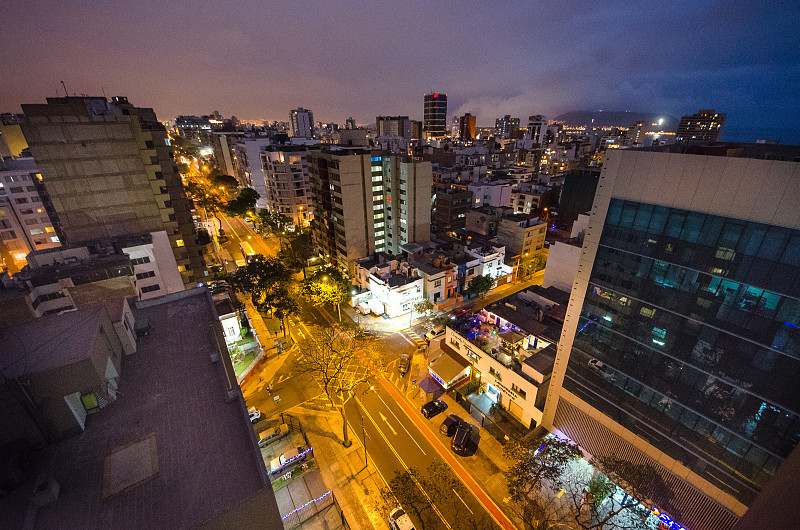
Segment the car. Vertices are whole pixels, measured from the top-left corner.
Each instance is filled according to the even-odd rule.
[[[614,374],[608,366],[598,359],[592,358],[587,363],[588,367],[597,374],[603,377],[610,382],[614,382],[615,378]]]
[[[428,343],[433,340],[441,336],[445,333],[445,326],[438,326],[433,329],[427,333],[426,332],[425,338]]]
[[[288,435],[289,431],[289,427],[285,424],[281,424],[273,429],[269,429],[261,433],[259,441],[258,446],[262,448],[267,446],[274,442],[279,440]]]
[[[450,414],[447,418],[445,418],[440,427],[440,432],[448,437],[453,436],[459,424],[463,423],[465,421],[459,416],[454,414]]]
[[[409,517],[401,507],[396,507],[390,514],[388,519],[389,527],[393,530],[415,530],[415,528]]]
[[[410,370],[411,364],[411,358],[409,354],[405,353],[401,354],[399,362],[399,369],[401,377],[404,377],[406,373]]]
[[[451,445],[452,450],[457,454],[463,454],[466,452],[472,433],[472,425],[466,422],[462,422],[457,426]]]
[[[421,411],[425,418],[429,419],[437,415],[447,409],[447,404],[442,401],[438,400],[433,400],[423,405]]]
[[[248,412],[251,423],[256,423],[261,417],[261,413],[258,409],[254,407],[249,407]]]

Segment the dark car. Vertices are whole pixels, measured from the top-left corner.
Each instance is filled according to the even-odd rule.
[[[401,354],[399,362],[399,370],[402,378],[410,370],[411,364],[411,359],[409,354],[403,353],[405,354]]]
[[[424,417],[429,419],[437,415],[447,409],[447,404],[439,400],[433,400],[423,405],[421,410]]]
[[[445,418],[440,427],[440,432],[448,437],[453,436],[459,424],[463,422],[463,419],[457,415],[451,414],[446,418]]]
[[[468,444],[471,438],[472,428],[471,424],[464,422],[460,422],[456,428],[451,445],[453,451],[458,454],[463,454],[467,451]]]

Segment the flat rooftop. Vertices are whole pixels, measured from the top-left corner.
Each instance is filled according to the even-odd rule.
[[[194,528],[239,506],[260,521],[263,528],[283,528],[240,391],[226,374],[223,361],[212,362],[211,354],[219,351],[220,330],[211,300],[205,289],[196,289],[149,300],[132,309],[135,317],[149,320],[152,332],[140,340],[136,354],[125,357],[119,384],[119,399],[87,418],[85,432],[35,452],[35,461],[26,484],[0,501],[4,528],[22,528],[28,513],[28,529],[108,528],[123,529],[163,528]],[[38,509],[32,521],[29,511],[34,478],[43,472],[52,476],[61,485],[59,499]],[[253,505],[242,501],[260,496],[264,500]]]

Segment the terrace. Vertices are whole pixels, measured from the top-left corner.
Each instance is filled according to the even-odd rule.
[[[537,372],[543,376],[547,376],[552,370],[552,364],[554,360],[554,345],[550,342],[534,335],[528,334],[508,323],[498,326],[493,321],[488,319],[488,315],[484,310],[473,314],[466,314],[452,323],[450,327],[473,345],[494,359],[506,368],[511,370],[533,384],[537,385],[541,383],[541,378],[537,379],[533,372]]]

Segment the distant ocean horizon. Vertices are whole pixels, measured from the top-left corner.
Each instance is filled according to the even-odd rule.
[[[800,145],[800,129],[759,128],[723,127],[720,140],[728,142],[755,143],[762,140],[772,143],[776,142],[782,145]]]

